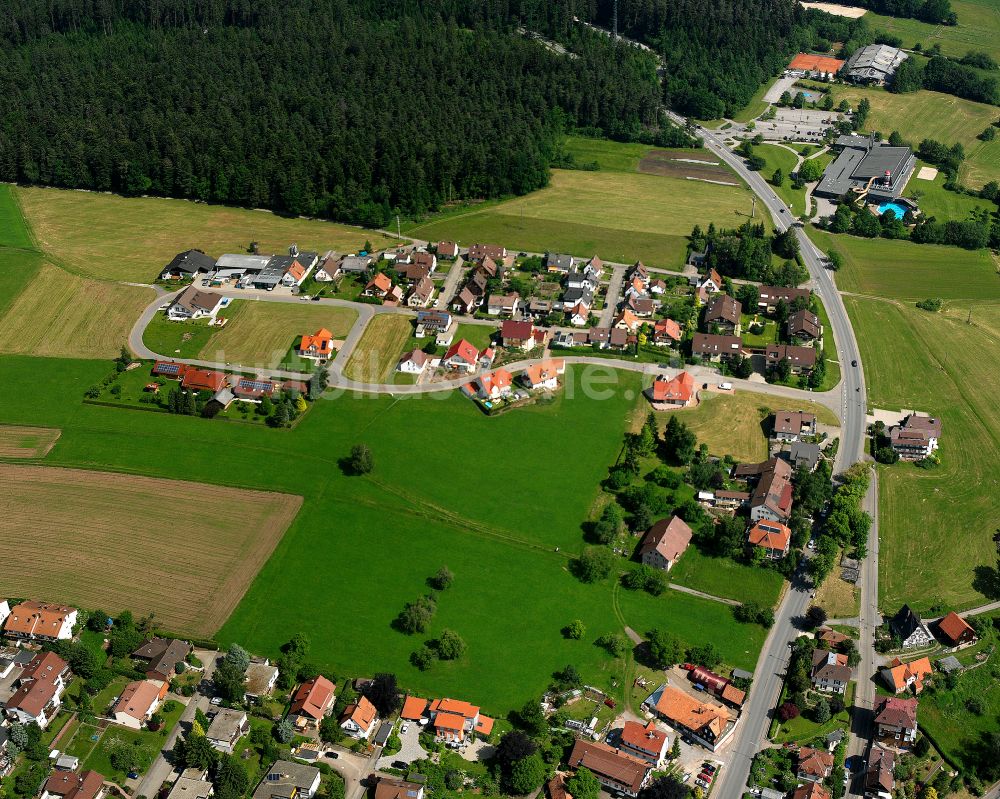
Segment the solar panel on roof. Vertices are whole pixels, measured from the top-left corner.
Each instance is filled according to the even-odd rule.
[[[247,379],[240,379],[239,386],[241,389],[253,391],[267,391],[273,389],[273,384],[269,381],[263,381]]]
[[[180,364],[172,363],[167,363],[158,365],[157,370],[162,373],[167,374],[176,374],[180,368]]]

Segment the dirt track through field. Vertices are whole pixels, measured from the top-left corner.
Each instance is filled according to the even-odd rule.
[[[0,483],[8,488],[0,498],[0,550],[6,552],[0,594],[73,604],[112,613],[130,608],[137,616],[154,613],[157,625],[171,631],[205,637],[214,633],[228,617],[298,512],[303,499],[297,496],[130,475],[0,463]]]
[[[52,449],[61,434],[61,429],[49,428],[0,425],[0,458],[21,459],[42,458]]]
[[[652,150],[639,161],[638,171],[642,173],[685,178],[692,178],[716,181],[721,181],[738,185],[732,172],[720,164],[716,165],[711,162],[710,156],[706,156],[705,163],[694,163],[695,158],[679,159],[672,151],[660,150]]]

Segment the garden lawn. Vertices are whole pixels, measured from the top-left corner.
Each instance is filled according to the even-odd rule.
[[[480,351],[484,350],[493,344],[492,337],[497,334],[498,328],[493,326],[470,324],[459,324],[454,337],[453,343],[464,339],[468,341]],[[425,338],[422,343],[426,343],[427,339]],[[439,354],[444,355],[443,351]]]
[[[837,345],[829,318],[822,300],[819,296],[814,294],[817,307],[817,314],[823,327],[823,355],[826,360],[826,378],[818,390],[823,391],[830,390],[840,382],[841,374]]]
[[[111,765],[110,756],[114,742],[119,741],[126,745],[140,746],[148,750],[152,755],[151,762],[157,757],[167,738],[169,733],[179,720],[184,710],[184,705],[174,700],[175,708],[171,713],[163,713],[164,723],[159,731],[151,732],[147,730],[137,731],[113,724],[106,729],[97,745],[82,765],[82,769],[93,769],[107,778],[122,785],[126,778],[126,773],[116,769]]]
[[[835,276],[840,291],[903,300],[918,300],[933,297],[949,300],[965,299],[986,302],[1000,300],[1000,278],[997,274],[997,265],[987,250],[971,251],[951,246],[922,244],[881,239],[868,239],[842,234],[832,234],[813,228],[809,230],[810,239],[824,252],[836,250],[843,256],[845,265]]]
[[[982,603],[985,597],[977,590],[976,567],[994,564],[993,521],[1000,513],[1000,495],[995,465],[1000,455],[1000,408],[994,400],[1000,390],[1000,338],[987,319],[998,319],[996,305],[973,308],[973,325],[966,324],[968,306],[949,302],[944,313],[933,314],[902,304],[847,296],[845,300],[863,355],[870,407],[915,409],[942,418],[941,466],[927,471],[905,463],[880,468],[880,605],[886,612],[908,602],[920,613],[939,603],[946,609],[961,609]],[[981,324],[976,320],[979,313],[989,317]]]
[[[331,307],[305,301],[294,303],[235,300],[219,314],[230,319],[224,328],[214,328],[197,357],[205,360],[249,366],[275,367],[288,360],[290,347],[304,334],[312,334],[322,328],[328,329],[335,338],[343,339],[357,320],[359,314],[352,308]],[[311,372],[315,366],[310,362],[298,365],[298,370]]]
[[[166,198],[127,198],[109,194],[42,188],[16,188],[17,195],[41,249],[50,254],[56,264],[74,272],[101,279],[152,282],[177,253],[196,247],[216,258],[224,253],[244,253],[255,240],[261,253],[287,254],[289,245],[295,242],[302,251],[358,251],[368,239],[376,249],[389,246],[396,241],[371,230],[354,228],[325,221],[282,217],[265,211],[241,209]]]
[[[732,394],[701,392],[699,405],[694,408],[657,414],[661,424],[664,428],[671,414],[679,414],[678,418],[685,422],[697,436],[699,443],[706,443],[712,455],[720,456],[731,455],[739,462],[758,462],[767,458],[767,441],[763,424],[771,413],[777,410],[804,410],[814,412],[822,424],[840,424],[837,418],[826,406],[798,401],[786,400],[752,392],[738,391]]]
[[[158,312],[152,318],[143,332],[143,343],[154,352],[169,358],[196,359],[215,330],[209,326],[207,318],[188,320],[170,320],[164,312]]]
[[[738,563],[728,558],[711,557],[703,554],[691,545],[669,574],[670,582],[713,595],[742,602],[755,602],[767,608],[776,604],[783,582],[782,575],[770,569],[758,568]]]
[[[805,212],[805,189],[793,189],[791,175],[796,167],[798,160],[797,155],[783,146],[775,144],[762,144],[754,147],[753,152],[766,160],[766,166],[760,171],[762,176],[772,187],[778,195],[790,209],[793,215],[798,216]],[[783,174],[782,184],[776,186],[772,180],[775,170],[780,168]]]
[[[412,319],[406,316],[394,314],[377,314],[367,324],[360,340],[343,369],[344,376],[353,380],[370,383],[380,383],[385,381],[403,353],[413,330]]]
[[[742,223],[750,212],[750,193],[743,185],[732,186],[689,180],[681,177],[619,172],[593,172],[554,170],[550,186],[527,196],[472,209],[410,228],[407,234],[427,240],[494,241],[513,248],[536,252],[555,250],[586,258],[598,253],[605,260],[619,262],[641,260],[651,266],[680,267],[686,255],[687,237],[695,224],[730,228]]]
[[[793,719],[780,723],[770,739],[776,743],[796,743],[805,745],[814,742],[817,738],[824,737],[839,728],[845,732],[849,732],[850,720],[849,708],[852,706],[856,683],[852,681],[848,685],[847,693],[843,697],[845,704],[845,709],[839,713],[834,715],[827,721],[823,723],[818,723],[807,717],[808,711]],[[923,704],[921,704],[921,714],[923,710]]]

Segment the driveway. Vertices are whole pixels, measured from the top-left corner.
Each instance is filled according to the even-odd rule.
[[[389,768],[394,761],[401,761],[408,764],[428,757],[428,754],[419,743],[419,735],[422,728],[417,723],[408,723],[407,733],[398,732],[402,745],[401,750],[394,755],[385,755],[376,762],[376,770]]]
[[[334,758],[327,756],[319,760],[334,770],[345,780],[345,799],[359,799],[364,796],[366,789],[362,782],[373,771],[370,759],[339,747],[335,751],[338,757]]]

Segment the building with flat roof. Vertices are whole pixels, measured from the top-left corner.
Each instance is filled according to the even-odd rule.
[[[835,146],[842,148],[840,154],[826,169],[813,194],[817,196],[836,200],[852,190],[858,195],[858,199],[873,203],[890,202],[900,197],[917,163],[910,147],[895,147],[875,141],[874,137],[844,136],[838,139]]]

